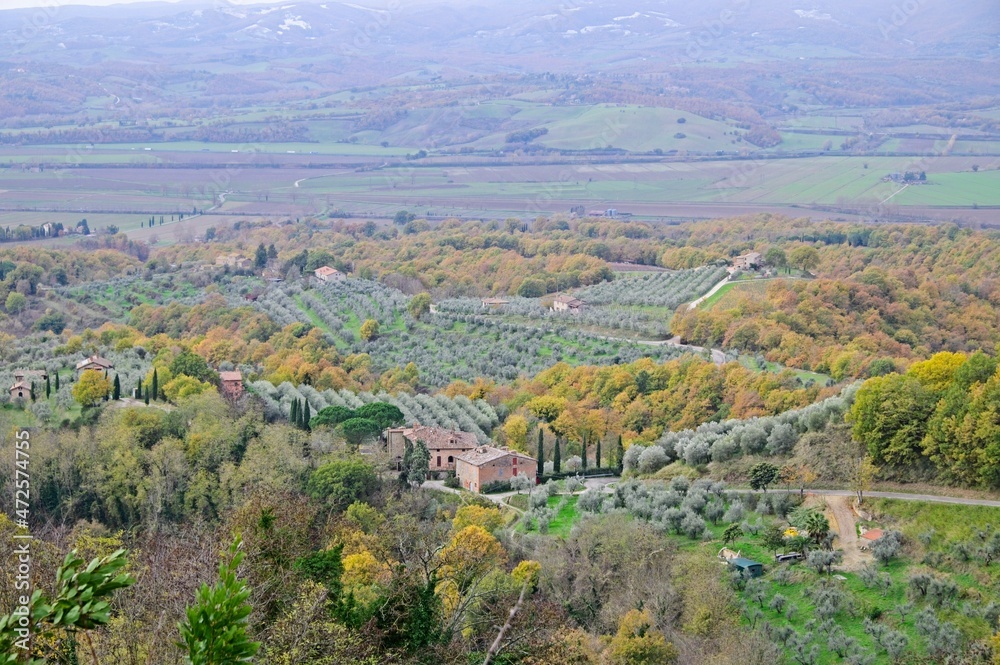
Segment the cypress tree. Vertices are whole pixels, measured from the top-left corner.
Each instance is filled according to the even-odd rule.
[[[303,425],[304,430],[308,431],[310,427],[309,422],[311,418],[310,407],[307,399],[304,406]]]
[[[543,430],[539,426],[538,432],[537,455],[537,462],[539,467],[542,468],[544,464],[544,443]]]
[[[584,435],[582,439],[581,450],[581,457],[582,471],[586,472],[587,468],[587,439]]]
[[[121,393],[121,388],[119,376],[116,374],[114,379],[113,386],[113,399],[116,401],[120,399]]]
[[[624,446],[623,448],[622,436],[619,434],[617,442],[616,453],[616,461],[617,471],[619,475],[623,472]]]
[[[137,383],[137,387],[135,393],[136,399],[141,399],[143,394],[142,382],[141,377]]]
[[[297,426],[298,422],[297,412],[298,400],[293,400],[290,406],[290,410],[289,419],[290,423]]]
[[[35,402],[36,400],[35,386],[34,382],[31,382],[30,387],[30,398],[32,402]]]
[[[149,406],[150,397],[148,388],[144,394],[144,403]]]
[[[51,389],[50,380],[48,376],[46,374],[45,387],[46,399],[49,399],[51,395]]]
[[[601,466],[601,438],[599,437],[596,442],[595,457],[595,468],[600,470]]]
[[[55,389],[58,393],[58,391],[60,387],[58,370],[55,375]]]
[[[560,473],[561,464],[560,443],[560,439],[557,435],[555,442],[553,457],[553,473],[557,474]]]
[[[154,367],[152,378],[152,385],[151,389],[152,395],[152,399],[155,400],[159,398],[158,377],[157,371]]]

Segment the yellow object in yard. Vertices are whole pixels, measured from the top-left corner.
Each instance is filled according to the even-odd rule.
[[[799,536],[799,532],[797,528],[793,527],[788,527],[784,532],[784,536],[790,538]]]

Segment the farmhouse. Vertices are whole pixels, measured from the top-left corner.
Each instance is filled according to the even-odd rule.
[[[429,468],[431,472],[451,470],[455,468],[455,460],[459,454],[475,448],[479,444],[476,436],[470,433],[448,430],[441,428],[422,426],[418,423],[411,428],[395,428],[387,430],[385,434],[388,454],[395,459],[397,466],[401,463],[407,442],[414,446],[420,440],[426,445],[430,454]]]
[[[750,270],[755,269],[763,264],[763,255],[758,252],[753,251],[746,254],[738,256],[733,259],[733,264],[735,268],[743,270]]]
[[[219,373],[220,379],[220,390],[223,396],[232,399],[237,399],[241,397],[244,391],[242,374],[238,371],[223,371]]]
[[[585,305],[583,301],[568,295],[562,294],[556,297],[553,302],[553,310],[558,312],[560,311],[573,313],[575,314],[581,312]]]
[[[280,272],[276,270],[272,269],[265,269],[262,273],[263,279],[269,282],[274,283],[279,283],[284,281],[284,278]]]
[[[240,270],[248,270],[252,268],[253,264],[252,260],[235,253],[224,254],[217,257],[215,263],[217,266],[228,267]]]
[[[46,370],[31,370],[17,369],[14,373],[15,380],[20,381],[25,380],[30,382],[35,380],[44,381],[48,378]]]
[[[11,387],[9,390],[11,400],[22,400],[30,398],[32,388],[31,384],[23,380],[17,380]]]
[[[77,363],[75,368],[78,374],[79,373],[90,370],[103,372],[114,368],[114,365],[108,360],[99,356],[93,355]]]
[[[328,266],[322,266],[314,271],[315,276],[319,281],[326,282],[339,282],[346,279],[346,275],[338,270]]]
[[[480,492],[482,488],[496,482],[508,481],[517,475],[527,476],[533,480],[537,479],[537,464],[536,460],[523,454],[508,449],[483,446],[464,452],[457,457],[455,467],[456,475],[462,487],[474,492]]]

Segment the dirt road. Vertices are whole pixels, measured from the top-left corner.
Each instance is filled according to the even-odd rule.
[[[851,498],[843,496],[826,496],[825,501],[828,506],[832,531],[837,533],[837,541],[835,546],[843,551],[843,561],[840,568],[844,570],[853,571],[857,570],[870,560],[870,555],[858,549],[858,538],[854,512],[851,507]]]

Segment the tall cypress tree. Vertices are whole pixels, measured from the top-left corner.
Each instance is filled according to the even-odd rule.
[[[553,458],[553,473],[557,474],[560,473],[561,465],[560,441],[560,437],[556,436]]]
[[[157,371],[154,367],[152,378],[152,387],[151,385],[152,399],[157,400],[159,396],[158,377]]]
[[[289,420],[291,424],[297,426],[298,422],[298,413],[297,415],[298,400],[293,400],[290,405],[290,409]]]
[[[136,399],[142,399],[143,395],[142,379],[140,378],[137,383],[137,386],[135,394]]]
[[[303,424],[302,428],[307,431],[310,429],[309,422],[311,419],[310,407],[307,399],[304,406]]]
[[[587,448],[588,448],[586,435],[582,436],[581,453],[581,458],[582,469],[585,473],[587,469]]]
[[[543,467],[544,463],[544,440],[543,431],[540,426],[538,429],[537,458],[537,462],[539,467]]]
[[[45,383],[45,387],[46,399],[49,399],[51,395],[51,389],[50,380],[47,374],[46,376]]]
[[[117,373],[114,378],[113,387],[113,399],[116,401],[120,399],[121,393],[121,387],[119,377]]]
[[[622,439],[622,437],[619,433],[618,437],[616,451],[616,459],[617,471],[619,475],[623,472],[624,450]]]
[[[144,403],[149,406],[150,398],[149,389],[147,388],[144,393]]]
[[[59,379],[59,375],[58,370],[55,375],[55,389],[58,393],[58,391],[60,387]]]
[[[600,470],[601,466],[601,439],[599,436],[596,443],[595,456],[595,468]]]

